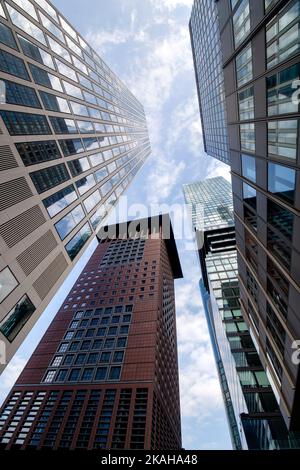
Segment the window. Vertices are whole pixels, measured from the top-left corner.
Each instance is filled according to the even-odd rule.
[[[87,157],[86,157],[79,159],[68,162],[68,165],[70,169],[72,176],[75,177],[84,172],[90,169],[89,161],[88,161]]]
[[[236,69],[237,83],[238,87],[240,87],[244,84],[248,82],[253,78],[252,59],[252,50],[251,43],[248,44],[241,52],[236,58]]]
[[[127,338],[125,337],[121,338],[118,338],[117,343],[117,347],[120,348],[125,348],[126,346]]]
[[[119,380],[120,378],[121,371],[121,367],[115,367],[115,366],[110,368],[109,376],[109,380]]]
[[[62,362],[63,356],[56,356],[53,360],[51,364],[52,367],[56,367],[60,366],[61,362]]]
[[[7,338],[9,342],[13,341],[35,311],[35,307],[26,294],[19,301],[8,314],[0,324],[0,332]]]
[[[81,179],[76,182],[76,186],[78,190],[80,195],[83,195],[93,187],[94,187],[96,183],[95,182],[94,176],[91,174]]]
[[[62,241],[63,240],[64,240],[69,233],[84,219],[85,215],[81,205],[79,205],[75,208],[68,214],[55,224],[55,227]]]
[[[83,141],[85,148],[86,151],[90,151],[99,148],[99,143],[97,138],[84,138]]]
[[[93,377],[94,371],[94,369],[92,368],[85,368],[82,375],[81,380],[82,381],[91,381]]]
[[[247,120],[254,119],[254,87],[251,87],[243,91],[238,94],[239,104],[239,112],[240,120]]]
[[[233,27],[234,33],[235,47],[238,47],[248,35],[250,31],[250,15],[249,0],[243,0],[240,5],[237,9],[233,16]]]
[[[24,54],[25,55],[38,62],[54,70],[54,66],[53,61],[51,55],[46,52],[45,51],[34,44],[27,39],[19,35],[18,36],[18,37],[22,50]]]
[[[65,42],[64,36],[60,29],[49,19],[42,13],[40,11],[40,15],[43,26],[51,33],[58,38],[61,42]]]
[[[80,133],[86,134],[89,133],[93,133],[95,132],[94,127],[92,122],[88,121],[77,121],[77,123]]]
[[[39,194],[44,192],[70,179],[70,177],[64,164],[54,166],[37,171],[30,174],[31,178]]]
[[[63,98],[58,97],[52,94],[47,93],[42,91],[40,91],[40,95],[44,105],[45,109],[52,111],[55,111],[65,113],[70,113],[68,102]]]
[[[86,355],[85,353],[81,353],[76,356],[75,364],[77,365],[81,365],[85,363]]]
[[[83,98],[82,92],[80,88],[67,82],[63,80],[63,83],[66,93],[71,96],[78,98],[82,100]]]
[[[300,64],[296,64],[272,76],[267,78],[267,91],[268,111],[268,115],[272,116],[280,114],[296,113],[299,109],[298,96],[296,100],[292,98],[295,92],[294,82],[300,79]]]
[[[70,185],[54,194],[43,200],[44,205],[50,217],[52,218],[75,201],[78,197],[75,190],[73,185]]]
[[[38,41],[45,45],[47,45],[46,43],[44,34],[41,29],[34,24],[27,18],[26,18],[20,13],[12,7],[11,6],[7,4],[6,6],[10,15],[12,23],[14,24],[29,35]]]
[[[92,195],[85,199],[84,204],[85,208],[88,213],[92,211],[97,204],[101,201],[101,197],[99,192],[97,189]]]
[[[247,155],[242,155],[242,175],[246,178],[254,182],[256,182],[256,161],[254,157]]]
[[[103,363],[108,363],[110,361],[111,353],[109,352],[103,352],[102,354],[101,352],[100,362]]]
[[[104,380],[106,379],[107,371],[107,367],[100,367],[98,368],[97,369],[97,370],[95,378],[96,381]]]
[[[268,122],[268,156],[276,156],[281,158],[286,159],[296,160],[297,152],[297,144],[298,124],[298,120],[286,120],[282,121],[276,121]]]
[[[253,152],[255,152],[255,126],[254,122],[249,124],[244,124],[240,125],[240,134],[241,146],[241,150]]]
[[[62,343],[59,348],[58,352],[66,352],[68,348],[68,343]]]
[[[16,2],[18,6],[37,21],[38,21],[37,15],[34,7],[30,1],[28,0],[15,0],[15,4]]]
[[[45,116],[33,114],[15,112],[11,111],[1,111],[1,116],[11,136],[12,135],[36,135],[51,134],[51,131]]]
[[[11,29],[2,23],[0,23],[0,42],[16,50],[18,50],[18,48],[12,32]]]
[[[123,360],[124,355],[124,351],[116,351],[114,354],[113,358],[113,362],[122,362]]]
[[[19,283],[18,282],[8,267],[5,268],[5,269],[0,272],[0,303],[17,287]]]
[[[80,369],[72,369],[69,375],[68,380],[70,382],[74,382],[78,381],[80,373]]]
[[[71,105],[73,113],[76,115],[89,117],[89,114],[86,106],[82,105],[79,103],[72,101],[71,100]]]
[[[127,325],[123,325],[125,326],[121,326],[120,329],[120,334],[128,334],[129,328],[129,326]]]
[[[56,371],[55,371],[51,370],[53,371],[48,371],[46,374],[45,378],[44,378],[43,382],[47,383],[51,383],[53,380],[56,373]]]
[[[88,357],[87,364],[96,364],[98,361],[98,357],[99,357],[98,353],[90,353]]]
[[[77,255],[90,237],[92,233],[92,232],[88,223],[71,239],[71,241],[66,245],[66,249],[69,256],[72,261]]]
[[[55,133],[58,134],[72,134],[77,133],[77,131],[74,120],[62,118],[60,117],[52,117],[51,115],[50,120]]]
[[[284,166],[273,163],[268,163],[268,190],[279,198],[293,205],[295,194],[296,176],[296,172],[294,169]]]
[[[0,69],[1,71],[15,76],[21,78],[25,80],[30,80],[24,61],[7,52],[3,50],[0,50]]]
[[[41,142],[33,142],[15,143],[16,147],[25,166],[28,166],[47,161],[49,161],[61,158],[61,156],[57,145],[55,141],[45,141]]]
[[[291,250],[291,246],[293,231],[293,223],[294,217],[292,213],[272,201],[268,200],[267,213],[268,226],[267,231],[267,244],[268,248],[280,262],[290,270]]]
[[[295,0],[289,4],[287,8],[283,8],[266,26],[267,56],[267,66],[270,68],[282,62],[299,51],[300,47],[300,0]],[[270,4],[273,0],[266,0],[266,3]],[[266,9],[268,8],[266,4]]]
[[[63,92],[63,90],[59,78],[36,66],[32,64],[29,64],[30,69],[35,83],[44,86],[58,91]]]
[[[95,172],[95,176],[98,183],[108,176],[108,171],[106,167],[105,167]],[[93,167],[95,163],[98,164],[102,162],[100,161],[99,161],[96,163],[97,160],[95,158],[91,158],[94,157],[96,156],[89,157],[90,159]]]
[[[84,150],[83,144],[81,140],[82,139],[70,139],[66,140],[60,140],[60,145],[62,150],[65,157],[83,152]]]
[[[75,355],[69,354],[67,355],[66,355],[63,363],[64,365],[68,365],[72,364],[74,356]]]

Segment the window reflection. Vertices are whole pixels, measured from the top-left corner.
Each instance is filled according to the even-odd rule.
[[[0,331],[8,340],[8,341],[12,342],[18,334],[35,311],[35,307],[26,294],[24,297],[22,297],[12,310],[8,314],[6,318],[1,322],[0,327]]]
[[[293,204],[294,200],[295,192],[296,176],[296,172],[294,169],[284,166],[272,163],[268,163],[268,190],[275,195],[281,199]]]

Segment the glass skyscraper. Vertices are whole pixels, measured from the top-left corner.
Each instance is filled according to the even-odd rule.
[[[216,177],[184,186],[185,200],[193,214],[193,224],[196,234],[202,277],[200,288],[218,372],[233,445],[233,449],[268,449],[291,448],[300,445],[294,435],[289,434],[280,412],[278,404],[258,355],[257,350],[241,311],[237,263],[237,257],[231,184],[222,177]],[[204,222],[200,223],[200,217],[204,217]]]
[[[11,358],[86,247],[94,237],[102,221],[132,180],[151,152],[143,107],[121,81],[60,13],[46,0],[0,1],[0,74],[1,96],[0,125],[0,220],[0,341],[5,342],[7,361]]]
[[[300,298],[300,193],[299,112],[300,44],[300,0],[294,0],[210,0],[211,8],[217,8],[218,26],[216,34],[220,36],[227,117],[227,130],[232,180],[240,286],[241,306],[244,317],[257,344],[260,358],[268,376],[288,428],[293,431],[300,431],[300,378],[297,341],[300,336],[299,310]],[[214,53],[214,46],[210,47],[210,38],[205,32],[205,49],[201,48],[200,53],[205,56]],[[193,47],[200,46],[200,41],[193,35]],[[214,94],[217,101],[218,89]]]

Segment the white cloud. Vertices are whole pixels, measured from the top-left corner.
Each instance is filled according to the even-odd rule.
[[[161,10],[166,9],[170,11],[175,9],[178,7],[192,7],[193,3],[194,0],[151,0],[151,2],[155,8],[161,11]]]

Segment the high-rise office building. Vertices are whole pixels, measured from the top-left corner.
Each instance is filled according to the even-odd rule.
[[[196,232],[202,276],[200,287],[218,372],[233,445],[233,449],[274,449],[299,447],[299,442],[294,434],[289,433],[281,414],[274,394],[258,355],[256,348],[242,314],[240,302],[240,292],[238,282],[237,257],[231,184],[222,177],[216,177],[184,186],[185,199],[192,212],[193,218],[193,226]]]
[[[63,281],[94,236],[103,218],[127,187],[150,153],[150,147],[143,107],[120,80],[59,12],[46,0],[0,1],[0,175],[0,341],[6,345],[6,363],[11,358]],[[0,372],[4,366],[1,356]]]
[[[182,277],[181,269],[169,216],[164,215],[100,229],[99,244],[74,285],[0,411],[0,444],[8,449],[17,446],[22,448],[147,449],[181,449],[181,434],[174,284],[174,279]]]
[[[227,132],[227,121],[225,101],[224,76],[223,75],[221,47],[217,11],[215,1],[209,0],[195,0],[192,10],[191,19],[189,24],[197,88],[203,134],[203,138],[204,148],[208,155],[212,156],[229,165],[230,161]]]
[[[300,334],[298,307],[300,300],[300,239],[299,235],[300,219],[300,161],[298,140],[299,132],[299,115],[300,41],[298,32],[300,23],[300,0],[220,0],[215,3],[218,11],[228,123],[228,137],[232,175],[241,301],[242,311],[258,346],[260,357],[280,406],[281,411],[290,430],[300,431],[300,377],[297,344]]]

